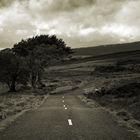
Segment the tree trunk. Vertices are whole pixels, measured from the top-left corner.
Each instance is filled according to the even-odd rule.
[[[37,88],[36,87],[36,76],[33,72],[31,75],[31,84],[33,89]]]
[[[40,88],[41,88],[45,87],[45,83],[44,85],[42,81],[42,76],[43,70],[40,70],[38,73],[37,81],[39,89]]]
[[[38,80],[37,80],[39,84],[43,83],[41,82],[42,78],[42,76],[41,72],[38,72]]]
[[[10,87],[9,93],[10,92],[16,92],[16,77],[13,77]]]

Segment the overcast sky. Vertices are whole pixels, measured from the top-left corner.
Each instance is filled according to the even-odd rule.
[[[24,39],[35,35],[44,34],[56,34],[58,37],[63,38],[66,43],[71,47],[79,47],[94,46],[98,45],[114,43],[131,42],[140,40],[140,0],[0,0],[0,48],[12,47],[14,43],[19,42],[22,38]]]

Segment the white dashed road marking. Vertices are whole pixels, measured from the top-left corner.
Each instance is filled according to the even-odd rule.
[[[73,125],[72,122],[72,120],[70,119],[68,119],[68,123],[69,125]]]
[[[66,106],[64,105],[63,105],[64,107]]]
[[[65,109],[66,110],[67,110],[66,106]]]
[[[61,101],[64,102],[64,101],[65,100]]]

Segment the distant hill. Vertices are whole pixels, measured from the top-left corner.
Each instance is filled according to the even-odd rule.
[[[134,42],[132,43],[118,44],[104,45],[93,47],[79,48],[73,49],[74,53],[73,55],[76,56],[96,56],[109,54],[122,52],[126,52],[140,50],[140,42]]]

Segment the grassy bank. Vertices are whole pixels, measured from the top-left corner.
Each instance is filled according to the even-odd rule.
[[[104,66],[96,66],[93,72],[92,71],[92,76],[94,76],[93,84],[90,86],[85,88],[84,93],[86,97],[95,101],[103,107],[114,113],[115,113],[115,115],[119,117],[124,121],[126,122],[131,126],[138,130],[140,130],[140,93],[139,95],[140,87],[140,77],[138,64],[132,67],[131,64],[127,64],[126,66],[126,63],[122,65],[116,65],[116,64]]]
[[[1,95],[0,96],[0,121],[1,121],[7,118],[20,112],[24,110],[31,109],[35,108],[39,106],[43,100],[45,96],[43,95],[38,95],[19,93],[21,94],[13,93],[6,93]]]

